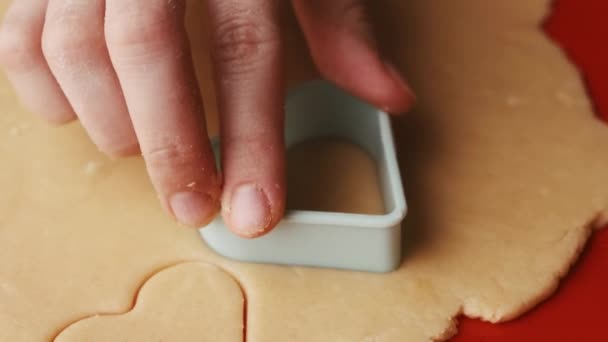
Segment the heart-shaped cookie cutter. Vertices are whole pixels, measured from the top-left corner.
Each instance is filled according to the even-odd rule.
[[[287,97],[285,134],[287,146],[322,137],[336,137],[345,139],[361,147],[375,159],[385,210],[383,215],[376,215],[298,210],[289,210],[275,229],[266,235],[255,239],[245,239],[232,234],[219,216],[207,226],[199,230],[201,236],[211,248],[221,255],[233,259],[249,262],[324,267],[375,272],[389,272],[399,266],[401,259],[401,224],[406,214],[407,207],[402,185],[389,118],[386,113],[357,99],[327,82],[316,81],[307,83],[292,90]]]

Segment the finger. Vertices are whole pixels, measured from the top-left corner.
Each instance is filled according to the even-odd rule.
[[[0,33],[0,61],[6,69],[7,76],[13,85],[18,96],[25,106],[31,111],[42,116],[53,123],[65,123],[76,118],[75,114],[51,72],[44,58],[41,46],[41,39],[48,0],[15,0],[6,13]]]
[[[382,59],[377,49],[363,0],[292,0],[295,12],[310,48],[313,59],[323,76],[355,95],[389,112],[398,113],[407,111],[414,101],[414,96],[407,83],[392,64]]]
[[[220,182],[215,169],[214,159],[207,136],[203,116],[202,102],[196,81],[183,22],[184,2],[160,0],[106,0],[106,39],[113,64],[118,76],[149,173],[164,206],[181,223],[192,226],[199,226],[208,223],[219,209]]]
[[[137,141],[118,80],[111,63],[105,42],[104,29],[105,0],[75,1],[49,0],[42,41],[43,51],[52,71],[90,137],[102,151],[112,155],[127,155],[137,153],[139,149]]]
[[[222,199],[222,209],[225,220],[234,232],[245,237],[254,237],[264,234],[274,227],[283,215],[285,204],[285,171],[283,129],[283,96],[280,34],[277,19],[279,1],[255,0],[250,1],[228,0],[213,0],[208,2],[212,31],[212,54],[218,92],[218,103],[221,116],[222,162],[224,181],[224,191]]]

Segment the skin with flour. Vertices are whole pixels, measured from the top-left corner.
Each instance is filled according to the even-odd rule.
[[[186,0],[12,0],[0,27],[0,62],[24,106],[55,123],[65,123],[78,119],[98,148],[111,156],[141,155],[146,162],[147,170],[162,206],[180,223],[197,228],[206,224],[215,217],[220,206],[227,226],[238,235],[252,238],[269,232],[283,216],[285,205],[285,165],[283,138],[284,72],[282,50],[282,11],[291,4],[301,28],[306,35],[311,54],[325,77],[362,98],[390,112],[403,113],[411,107],[413,96],[406,82],[390,62],[379,53],[373,39],[364,0],[292,0],[209,0],[204,2],[209,26],[209,52],[212,56],[222,120],[222,175],[217,174],[205,124],[202,97],[193,71],[194,67],[184,25]],[[352,68],[362,70],[357,77],[353,77]],[[344,55],[341,50],[351,50],[350,54]]]
[[[134,294],[149,276],[176,262],[199,260],[218,265],[233,276],[243,288],[247,302],[247,341],[423,341],[446,338],[456,331],[455,317],[461,313],[497,322],[517,316],[549,295],[580,251],[590,232],[589,223],[608,207],[608,189],[603,185],[608,168],[608,129],[595,119],[577,71],[538,28],[550,8],[550,0],[495,2],[468,0],[456,2],[386,0],[373,3],[381,44],[411,79],[420,103],[409,117],[395,121],[395,130],[410,212],[405,233],[406,249],[403,265],[395,272],[382,275],[292,267],[242,264],[220,258],[202,244],[196,232],[177,227],[158,210],[153,190],[144,176],[144,164],[138,159],[115,161],[100,156],[77,125],[56,129],[42,124],[20,109],[5,79],[0,82],[0,102],[5,114],[0,117],[0,158],[11,182],[1,176],[0,259],[0,341],[47,341],[73,322],[97,313],[121,313],[130,310]],[[293,40],[288,48],[292,81],[311,77],[310,61],[303,59],[302,41]],[[202,45],[194,48],[199,76],[209,75]],[[201,77],[205,94],[212,93],[211,81]],[[214,103],[206,103],[213,123]],[[191,19],[191,29],[203,23]]]

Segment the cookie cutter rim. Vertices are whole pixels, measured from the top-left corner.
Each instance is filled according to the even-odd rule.
[[[389,117],[387,113],[357,99],[325,81],[313,81],[292,89],[287,96],[286,107],[286,145],[290,146],[296,143],[316,138],[331,136],[339,136],[362,147],[375,159],[385,210],[385,214],[369,214],[330,212],[306,210],[288,210],[275,229],[266,235],[252,240],[238,237],[228,230],[219,216],[206,227],[200,228],[200,234],[210,247],[219,254],[232,259],[257,263],[282,264],[376,272],[385,272],[393,270],[401,263],[401,223],[407,212],[407,205],[403,189]],[[309,125],[310,116],[297,112],[310,111],[309,107],[318,107],[320,103],[335,110],[335,116],[342,116],[344,120],[340,122],[348,127],[355,117],[351,115],[366,115],[365,120],[376,122],[376,127],[368,128],[361,124],[357,127],[364,130],[363,134],[323,134],[323,130],[331,131],[331,125],[319,125],[317,133],[310,133],[313,129],[309,127],[308,134],[299,134],[299,127]],[[312,235],[326,234],[331,236],[338,230],[344,230],[341,243],[329,249],[324,241]],[[317,248],[308,255],[303,251],[298,252],[299,243],[309,243],[317,240]],[[326,124],[332,121],[332,116],[315,115],[317,119]],[[373,248],[367,252],[353,251],[348,245]],[[215,155],[219,162],[219,141],[216,137],[213,141]],[[352,234],[359,235],[370,241],[356,241]],[[278,248],[284,252],[268,253],[273,246]],[[285,249],[286,242],[295,248]],[[334,128],[341,130],[340,125],[334,124]],[[360,229],[365,230],[367,234],[360,233]],[[323,232],[323,227],[332,230]],[[325,255],[319,259],[318,253]],[[344,252],[351,256],[345,258]],[[375,146],[360,146],[366,144]],[[352,114],[351,110],[359,113]]]

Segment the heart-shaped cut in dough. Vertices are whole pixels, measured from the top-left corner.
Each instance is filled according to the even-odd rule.
[[[55,341],[60,342],[93,341],[233,341],[243,342],[244,325],[244,297],[239,284],[228,274],[215,266],[198,262],[181,264],[165,269],[151,277],[141,288],[134,308],[125,314],[111,315],[96,315],[74,323],[61,332]]]

